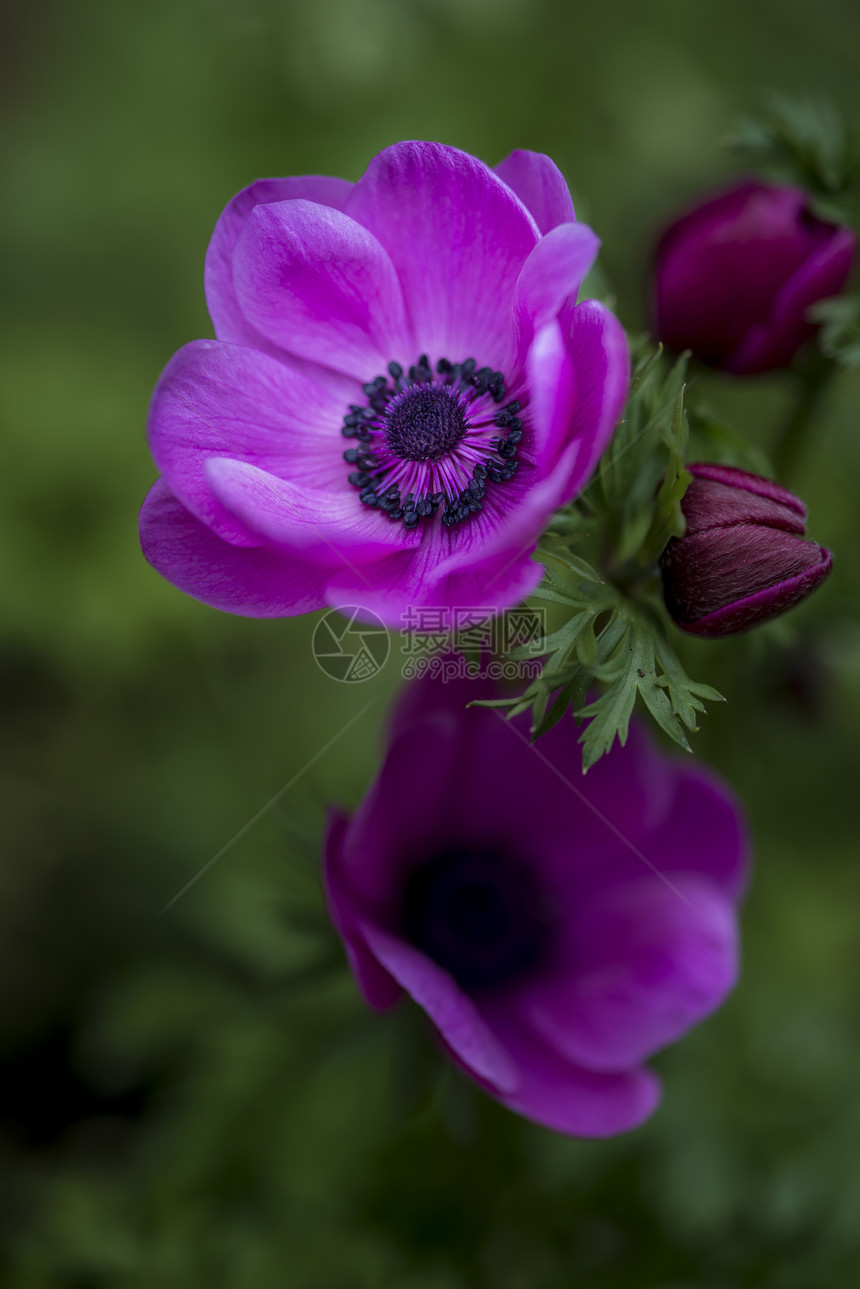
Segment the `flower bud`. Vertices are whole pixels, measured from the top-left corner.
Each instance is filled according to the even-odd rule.
[[[746,630],[782,613],[808,596],[830,573],[833,558],[828,550],[804,538],[806,507],[796,496],[775,482],[734,468],[713,464],[695,464],[687,467],[693,477],[681,505],[687,526],[683,537],[670,540],[660,559],[667,610],[681,629],[703,637],[718,637]]]
[[[748,180],[705,201],[672,224],[663,235],[656,253],[654,308],[656,334],[671,350],[690,349],[697,358],[713,366],[739,374],[753,374],[786,366],[815,329],[806,316],[811,305],[842,290],[850,273],[856,246],[856,233],[818,218],[812,211],[806,194],[800,189]]]

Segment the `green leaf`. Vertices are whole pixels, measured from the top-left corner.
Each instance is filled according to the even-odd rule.
[[[657,526],[668,531],[679,527],[680,483],[688,431],[684,408],[684,380],[689,355],[683,355],[670,366],[659,349],[649,348],[639,359],[626,411],[585,499],[596,511],[598,528],[602,528],[616,567],[633,560],[645,563],[657,556],[650,551],[658,539]],[[657,522],[654,518],[659,485],[669,472],[675,492],[664,491],[661,501],[665,512]],[[643,553],[643,545],[649,545],[648,556]]]
[[[671,739],[689,751],[688,733],[706,698],[720,698],[712,688],[690,681],[664,639],[662,602],[656,602],[657,560],[670,539],[683,533],[682,501],[691,477],[684,465],[691,428],[685,404],[687,354],[669,364],[659,349],[642,338],[634,340],[634,382],[626,414],[588,492],[568,508],[569,528],[561,525],[543,539],[540,556],[546,575],[533,597],[555,606],[553,621],[564,620],[542,639],[510,653],[514,660],[546,654],[540,673],[519,696],[494,702],[511,718],[530,711],[532,738],[538,738],[572,711],[572,720],[589,722],[581,737],[585,771],[618,741],[625,742],[631,714],[639,697],[652,718]],[[570,549],[571,542],[586,542],[583,555]]]
[[[654,637],[656,656],[664,675],[656,682],[666,688],[673,710],[693,733],[698,729],[695,713],[706,711],[702,700],[715,701],[724,701],[723,696],[713,687],[690,680],[671,645],[661,631],[656,631]]]
[[[597,641],[593,629],[594,615],[590,615],[589,620],[585,623],[585,627],[578,632],[575,645],[576,658],[583,667],[592,670],[598,665],[598,658]]]
[[[573,647],[579,634],[595,616],[593,609],[589,608],[572,616],[563,626],[541,640],[525,646],[519,646],[510,651],[508,657],[514,660],[534,657],[536,654],[566,652]]]
[[[465,705],[468,707],[480,707],[492,709],[503,709],[512,707],[520,702],[520,697],[505,697],[494,699],[477,699],[471,700]]]
[[[641,562],[649,564],[658,558],[671,538],[682,536],[686,527],[681,504],[692,477],[684,465],[688,436],[683,397],[685,386],[681,386],[680,394],[675,405],[671,428],[667,438],[668,456],[666,470],[658,490],[650,526],[642,545]]]
[[[825,98],[808,98],[771,94],[758,114],[741,121],[726,142],[750,164],[769,178],[798,185],[808,192],[814,213],[829,221],[856,227],[860,221],[860,153],[856,131],[849,130],[843,117],[833,103]]]
[[[580,739],[583,747],[583,772],[587,771],[603,755],[608,752],[617,737],[622,746],[626,743],[630,717],[634,707],[637,690],[635,675],[636,671],[635,629],[633,623],[628,621],[619,648],[622,666],[617,678],[604,693],[579,713],[582,718],[591,718]]]
[[[639,339],[645,350],[641,357],[638,361],[634,362],[634,368],[631,380],[630,397],[634,396],[655,372],[663,354],[663,347],[661,342],[652,351],[648,346],[648,337],[643,337]]]
[[[576,678],[573,677],[559,690],[552,702],[545,712],[537,728],[534,732],[534,737],[542,736],[557,724],[566,714],[576,694]]]
[[[687,751],[691,750],[682,725],[672,706],[670,699],[657,676],[654,635],[647,623],[640,621],[637,625],[636,642],[637,688],[651,714],[663,730],[676,742]]]
[[[860,295],[829,298],[813,305],[806,313],[811,321],[822,324],[818,337],[818,345],[823,354],[845,367],[860,366]]]
[[[599,572],[585,560],[577,556],[568,550],[560,548],[540,552],[542,557],[554,559],[573,572],[581,579],[603,585]]]
[[[686,751],[691,749],[671,696],[665,691],[666,676],[658,676],[656,651],[658,638],[652,625],[646,617],[637,614],[629,619],[617,651],[618,673],[609,688],[592,703],[580,711],[580,717],[592,719],[581,739],[583,746],[583,766],[584,772],[612,747],[615,737],[624,746],[637,695],[641,695],[646,707],[662,729]]]

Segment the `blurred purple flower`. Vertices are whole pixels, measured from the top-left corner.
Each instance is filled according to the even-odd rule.
[[[717,637],[744,631],[784,612],[810,595],[830,574],[833,558],[829,551],[804,537],[807,509],[801,500],[778,483],[731,467],[712,464],[694,464],[687,467],[693,477],[681,506],[687,523],[684,536],[670,541],[661,558],[664,593],[669,613],[684,631],[706,637]]]
[[[393,1007],[405,991],[426,1011],[451,1059],[474,1081],[509,1108],[558,1131],[583,1136],[605,1136],[635,1127],[653,1111],[659,1099],[659,1080],[642,1063],[721,1005],[737,974],[737,907],[747,868],[747,842],[741,813],[724,786],[709,772],[658,754],[638,726],[582,779],[576,726],[560,722],[532,748],[522,721],[507,727],[493,711],[463,706],[476,690],[469,681],[444,684],[424,679],[407,689],[394,720],[387,756],[373,786],[352,818],[332,815],[326,844],[325,881],[329,906],[364,998],[377,1009]]]
[[[396,627],[406,606],[473,604],[499,611],[520,601],[539,581],[542,569],[528,558],[549,516],[585,484],[621,413],[628,381],[628,346],[618,321],[598,302],[575,303],[579,287],[597,251],[598,239],[576,220],[568,188],[554,163],[538,153],[514,152],[494,171],[466,153],[433,143],[407,142],[378,153],[356,185],[322,176],[259,181],[233,198],[218,222],[206,260],[206,292],[217,340],[192,342],[171,359],[154,394],[149,421],[150,446],[161,474],[141,512],[141,541],[146,558],[173,584],[216,608],[257,616],[283,616],[350,602],[361,604]]]
[[[676,352],[689,348],[700,360],[736,374],[755,374],[787,365],[816,328],[807,321],[807,311],[815,302],[841,292],[851,271],[856,245],[855,233],[815,217],[803,190],[747,180],[703,202],[672,224],[662,237],[657,250],[654,291],[655,328],[659,339]]]

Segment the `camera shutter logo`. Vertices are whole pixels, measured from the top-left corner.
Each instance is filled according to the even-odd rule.
[[[381,671],[388,659],[391,644],[388,632],[379,619],[369,611],[358,606],[350,605],[330,610],[320,619],[315,628],[312,643],[314,657],[321,670],[333,679],[346,683],[359,683],[370,679]]]

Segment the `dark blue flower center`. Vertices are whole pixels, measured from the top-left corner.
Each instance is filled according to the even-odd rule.
[[[519,398],[507,401],[505,375],[488,367],[479,368],[473,357],[456,364],[441,357],[433,368],[425,354],[406,372],[398,362],[388,363],[388,372],[362,385],[367,404],[351,404],[342,427],[342,436],[358,442],[342,454],[351,468],[347,479],[358,491],[359,501],[412,529],[441,511],[441,522],[447,529],[481,513],[488,486],[511,481],[518,469],[517,452],[526,432]]]
[[[416,462],[437,461],[452,451],[465,435],[468,423],[463,405],[449,387],[432,384],[404,390],[387,408],[385,420],[385,436],[389,447],[399,458]]]
[[[404,894],[402,926],[404,937],[447,971],[466,990],[494,988],[526,976],[539,965],[548,946],[549,924],[532,872],[506,855],[493,852],[451,849],[420,865],[409,877]]]

